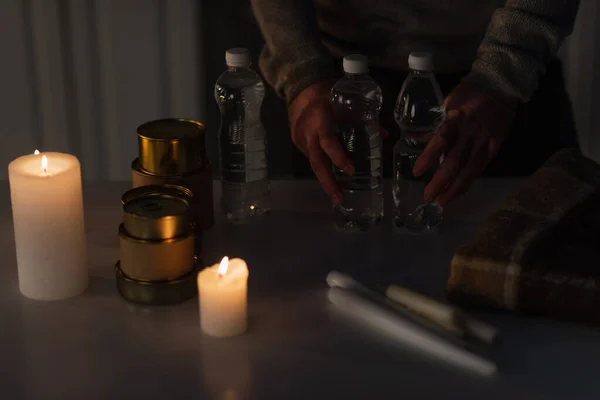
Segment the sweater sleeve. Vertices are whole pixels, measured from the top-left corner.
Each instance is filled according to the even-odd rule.
[[[280,96],[285,98],[288,104],[304,89],[314,83],[324,79],[332,78],[336,76],[332,57],[321,41],[313,0],[251,0],[253,12],[266,42],[259,60],[259,66],[267,82],[272,85]]]
[[[484,39],[479,47],[477,56],[470,73],[464,80],[486,89],[491,96],[504,104],[513,105],[518,101],[527,102],[537,88],[541,76],[545,73],[546,65],[556,54],[564,38],[572,32],[580,0],[507,0],[504,7],[497,9],[493,14]]]

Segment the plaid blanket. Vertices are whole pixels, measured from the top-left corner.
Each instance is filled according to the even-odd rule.
[[[567,319],[600,322],[600,165],[585,157],[576,150],[563,150],[551,157],[517,192],[505,199],[500,208],[489,216],[483,227],[472,242],[457,249],[451,263],[451,272],[447,287],[449,299],[464,305],[481,305],[507,310]]]

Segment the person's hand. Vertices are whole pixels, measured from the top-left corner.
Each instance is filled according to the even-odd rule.
[[[472,183],[484,170],[497,153],[509,129],[514,117],[514,108],[502,105],[471,84],[463,82],[446,98],[445,104],[447,112],[445,121],[416,162],[413,168],[413,174],[418,177],[437,164],[443,154],[444,158],[424,192],[424,202],[438,201],[442,206],[466,192]]]
[[[292,141],[305,156],[309,159],[311,167],[323,188],[335,204],[341,204],[342,194],[332,172],[332,163],[348,175],[353,175],[354,167],[334,134],[334,121],[329,102],[329,97],[334,81],[321,81],[306,88],[293,100],[288,109]]]

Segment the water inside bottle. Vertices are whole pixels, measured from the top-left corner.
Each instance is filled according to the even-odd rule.
[[[415,233],[426,232],[434,229],[442,220],[443,208],[436,202],[424,203],[424,189],[433,176],[441,160],[422,176],[416,177],[411,173],[415,163],[444,120],[445,116],[445,109],[441,92],[433,75],[430,71],[411,71],[403,85],[395,107],[395,118],[401,130],[401,136],[394,148],[394,157],[393,186],[392,190],[394,203],[393,222],[394,226],[402,230]]]
[[[227,219],[236,223],[244,223],[268,213],[268,204],[269,184],[267,170],[266,134],[260,119],[260,111],[265,89],[262,80],[255,72],[246,68],[231,68],[219,78],[215,87],[215,98],[221,112],[221,125],[219,137],[220,162],[222,178],[222,207]]]
[[[371,229],[382,220],[384,211],[383,202],[383,187],[381,179],[381,140],[378,117],[381,106],[381,90],[371,78],[365,75],[347,76],[335,85],[332,91],[331,103],[333,111],[336,117],[337,133],[343,148],[354,165],[355,171],[353,175],[349,176],[339,169],[334,167],[334,174],[342,190],[343,198],[342,204],[334,207],[333,215],[335,223],[339,229],[350,231],[363,231]]]
[[[394,163],[392,193],[394,205],[393,222],[395,227],[409,232],[418,233],[433,230],[442,220],[443,208],[436,202],[424,203],[424,190],[437,169],[437,165],[419,177],[415,177],[412,170],[416,161],[423,151],[425,145],[415,145],[420,142],[413,139],[412,141],[400,139],[394,149]],[[407,133],[407,137],[419,137],[423,139],[432,133],[412,133]]]

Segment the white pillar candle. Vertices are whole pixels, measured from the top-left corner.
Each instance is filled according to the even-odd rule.
[[[200,323],[203,331],[210,336],[223,337],[235,336],[244,333],[247,327],[247,289],[248,269],[244,260],[235,258],[230,261],[226,256],[220,263],[206,268],[199,273],[197,279],[199,294]]]
[[[56,300],[71,297],[82,293],[88,285],[88,270],[87,266],[80,165],[76,157],[68,154],[56,153],[39,154],[36,150],[36,154],[22,156],[11,162],[8,167],[14,227],[19,285],[20,291],[24,296],[39,300]]]

